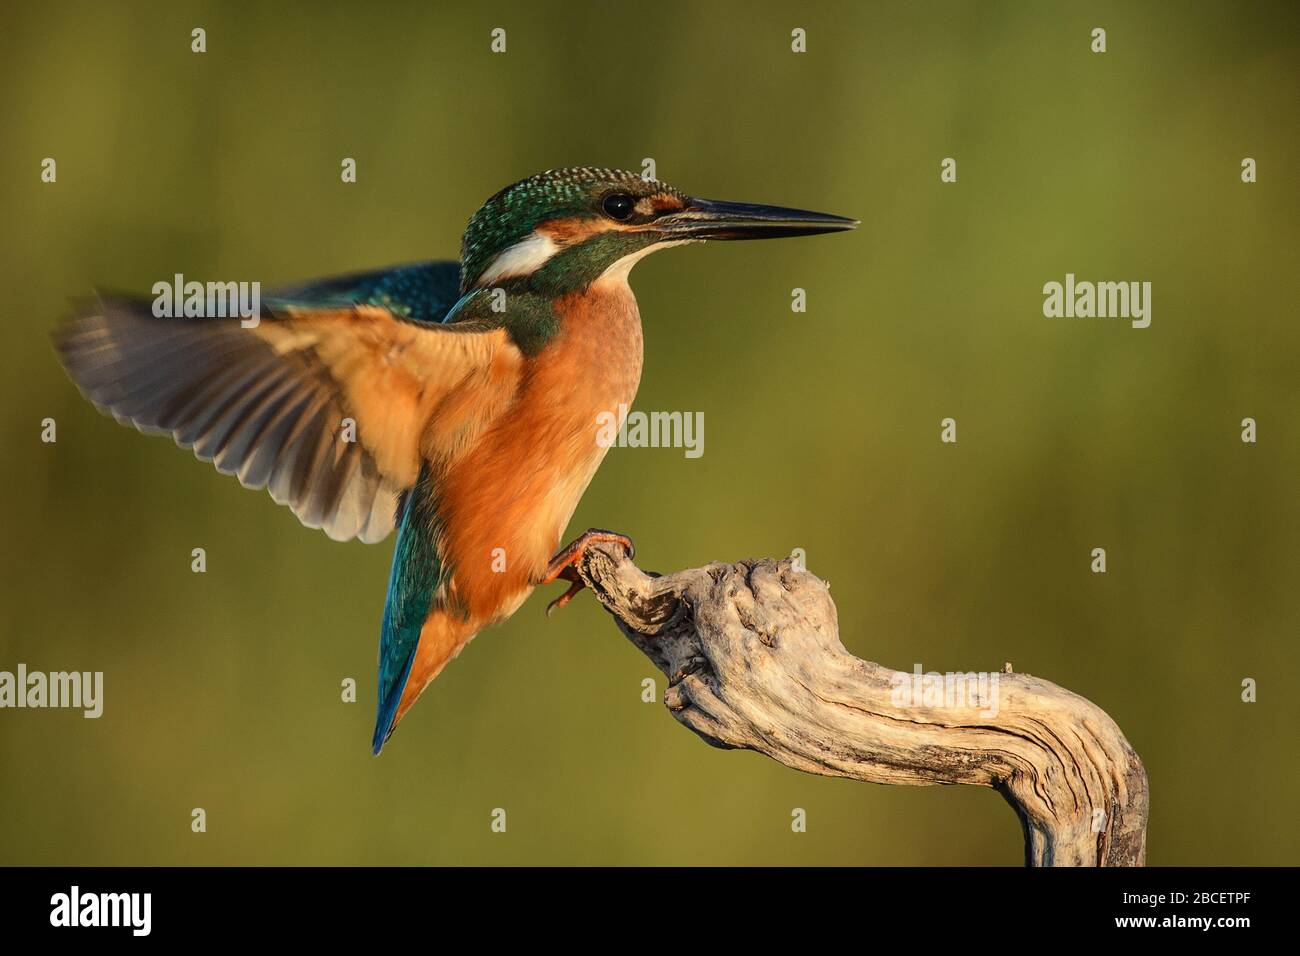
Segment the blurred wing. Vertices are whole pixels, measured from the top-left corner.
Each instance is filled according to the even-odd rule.
[[[386,309],[397,316],[424,323],[440,323],[460,298],[460,264],[454,261],[429,261],[318,280],[280,290],[263,297],[272,307],[291,306],[339,307],[349,305],[373,305]]]
[[[305,526],[323,529],[334,540],[380,541],[393,529],[399,496],[416,482],[423,457],[435,462],[450,457],[513,400],[523,358],[503,330],[467,325],[423,325],[397,318],[385,309],[369,306],[322,309],[291,308],[245,329],[237,318],[155,318],[147,301],[107,301],[61,328],[54,338],[62,363],[81,390],[95,405],[143,431],[170,433],[176,442],[251,488],[267,488],[276,502],[289,505]]]

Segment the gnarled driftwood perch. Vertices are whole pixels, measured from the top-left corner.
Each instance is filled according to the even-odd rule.
[[[1017,811],[1025,833],[1028,866],[1144,866],[1148,792],[1144,766],[1110,717],[1091,702],[1049,682],[1005,669],[987,679],[983,696],[954,702],[914,693],[921,679],[851,656],[839,640],[836,610],[825,583],[787,559],[715,564],[662,576],[644,573],[614,544],[589,547],[579,563],[578,572],[629,638],[670,679],[664,702],[676,719],[716,747],[753,749],[801,771],[886,784],[974,784],[996,788]]]

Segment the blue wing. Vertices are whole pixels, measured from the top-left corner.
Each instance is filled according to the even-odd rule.
[[[266,297],[269,304],[323,307],[357,304],[381,306],[396,315],[418,322],[440,323],[460,298],[460,264],[453,261],[428,261],[316,280],[273,292]]]

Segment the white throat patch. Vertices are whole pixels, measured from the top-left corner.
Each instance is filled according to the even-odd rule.
[[[657,242],[621,258],[613,263],[599,276],[597,281],[621,281],[626,282],[629,274],[635,264],[648,255],[659,250],[702,240],[688,239]]]
[[[476,287],[486,287],[502,280],[531,275],[564,248],[543,232],[534,231],[529,237],[518,242],[500,253],[488,266],[476,282]],[[614,262],[599,276],[597,281],[626,281],[632,267],[645,256],[661,249],[704,240],[692,239],[657,242],[625,256]]]

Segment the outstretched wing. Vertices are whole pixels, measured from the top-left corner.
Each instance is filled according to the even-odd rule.
[[[85,395],[101,409],[145,432],[170,433],[176,442],[251,488],[267,488],[275,501],[289,505],[305,526],[322,529],[335,540],[379,541],[392,531],[400,493],[416,483],[423,459],[436,462],[453,454],[513,400],[523,359],[503,330],[463,324],[427,325],[401,319],[380,307],[292,308],[264,316],[256,326],[245,329],[237,318],[158,318],[147,302],[118,299],[102,302],[55,333],[55,345],[64,366]]]
[[[428,261],[317,280],[278,290],[263,299],[273,306],[291,306],[336,307],[358,304],[379,306],[400,317],[423,323],[440,323],[460,298],[460,263],[453,261]]]

